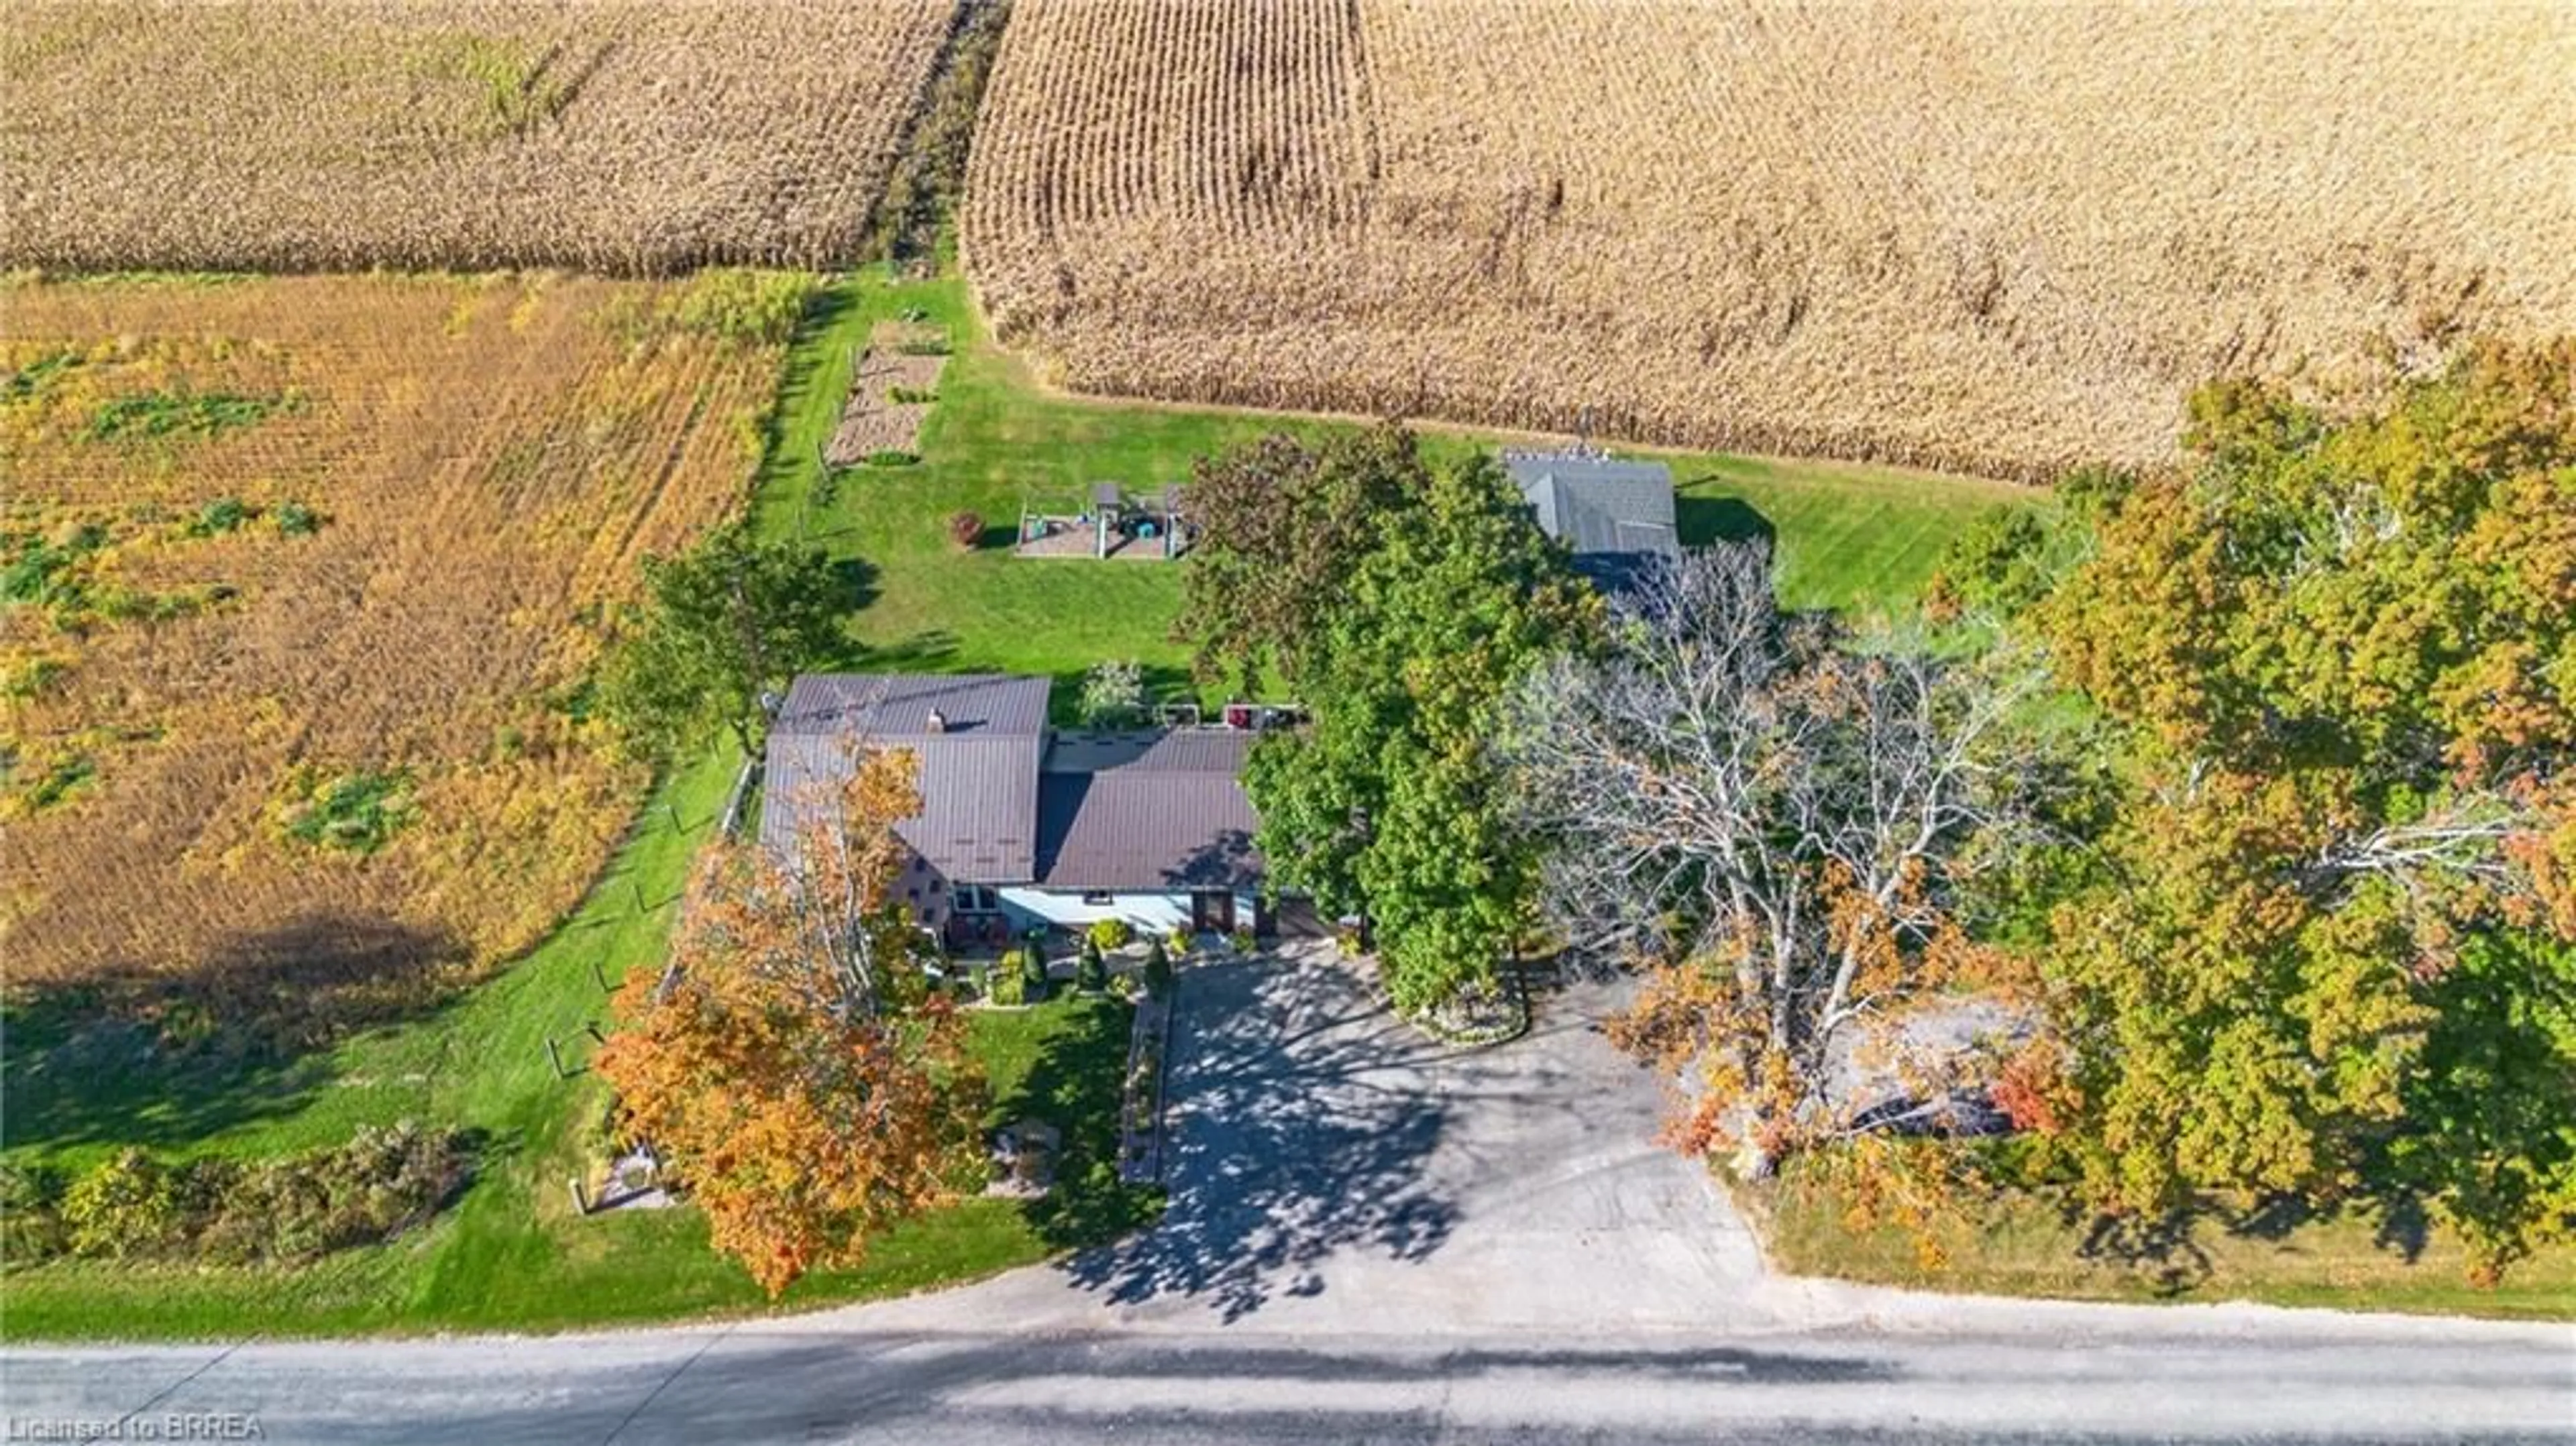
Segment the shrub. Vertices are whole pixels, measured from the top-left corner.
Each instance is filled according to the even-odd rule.
[[[989,1002],[997,1005],[1014,1006],[1027,1002],[1026,980],[1027,974],[1026,951],[1015,949],[1004,954],[997,965],[990,970],[987,976],[986,992]]]
[[[985,528],[984,520],[979,513],[969,510],[961,510],[950,515],[947,521],[948,534],[953,544],[962,549],[973,549],[979,545]]]
[[[304,503],[288,502],[279,506],[275,514],[275,526],[282,536],[311,536],[319,531],[323,520],[319,512]]]
[[[61,1213],[69,1250],[84,1257],[113,1258],[160,1253],[183,1243],[188,1222],[181,1181],[172,1169],[140,1150],[128,1149],[78,1178],[65,1193]]]
[[[897,385],[891,388],[888,395],[891,402],[901,405],[909,404],[922,405],[936,403],[938,393],[933,389]]]
[[[1235,953],[1248,954],[1255,951],[1258,941],[1253,931],[1247,928],[1238,928],[1229,935],[1229,942]]]
[[[1187,925],[1174,925],[1165,942],[1172,957],[1185,957],[1196,947],[1196,935]]]
[[[1111,660],[1095,664],[1086,674],[1079,702],[1080,714],[1087,726],[1106,728],[1126,726],[1143,716],[1145,706],[1141,667],[1134,661]]]
[[[1171,957],[1159,940],[1155,940],[1149,948],[1143,972],[1144,986],[1149,997],[1159,1000],[1169,997],[1175,978]]]
[[[269,1225],[264,1253],[275,1258],[297,1258],[384,1240],[429,1218],[466,1182],[469,1160],[459,1136],[405,1122],[387,1128],[361,1128],[347,1144],[271,1162],[253,1172]]]
[[[1077,987],[1084,993],[1098,994],[1106,988],[1108,972],[1104,952],[1096,934],[1084,938],[1079,955],[1076,976]]]
[[[58,1255],[66,1248],[67,1236],[62,1210],[66,1181],[61,1171],[43,1166],[24,1166],[0,1163],[0,1265],[31,1263]]]
[[[240,1266],[253,1260],[298,1260],[389,1239],[436,1213],[466,1182],[472,1157],[461,1134],[404,1123],[367,1127],[344,1143],[248,1165],[232,1160],[199,1160],[171,1166],[132,1151],[82,1177],[64,1201],[64,1217],[72,1226],[71,1248],[81,1255],[190,1255]]]
[[[1124,947],[1134,938],[1133,929],[1124,918],[1111,917],[1096,921],[1089,926],[1087,937],[1089,943],[1100,950],[1111,951]]]
[[[874,467],[907,467],[915,465],[920,461],[918,454],[896,449],[881,449],[870,453],[865,458],[867,465]]]
[[[1024,995],[1030,1003],[1039,1002],[1048,997],[1049,985],[1046,954],[1042,946],[1034,944],[1022,951]]]

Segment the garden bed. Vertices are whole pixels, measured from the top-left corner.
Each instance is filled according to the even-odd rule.
[[[878,337],[854,361],[849,395],[838,424],[823,453],[823,462],[829,467],[854,467],[884,456],[917,454],[919,428],[930,412],[946,356],[903,350],[889,344],[881,327]]]

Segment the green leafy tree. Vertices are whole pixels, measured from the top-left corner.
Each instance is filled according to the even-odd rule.
[[[795,543],[756,540],[739,524],[717,530],[680,557],[644,559],[648,600],[606,657],[601,688],[603,711],[628,736],[654,752],[683,748],[728,730],[747,757],[756,751],[765,720],[763,694],[780,694],[796,674],[830,664],[848,648],[843,620],[851,601],[848,588],[825,553]]]
[[[1218,607],[1215,616],[1271,619],[1289,630],[1272,636],[1269,622],[1248,622],[1243,636],[1208,638],[1220,658],[1268,660],[1312,711],[1310,728],[1264,740],[1253,756],[1246,785],[1262,816],[1261,846],[1282,884],[1312,891],[1329,912],[1370,911],[1390,992],[1402,1009],[1421,1009],[1490,974],[1533,896],[1536,856],[1512,828],[1499,765],[1490,749],[1505,692],[1540,657],[1590,638],[1601,615],[1597,598],[1574,579],[1495,464],[1480,457],[1443,473],[1426,467],[1408,434],[1392,427],[1334,454],[1306,454],[1314,480],[1291,475],[1279,486],[1376,499],[1365,528],[1342,532],[1330,580],[1268,612],[1248,605]]]
[[[1266,672],[1285,678],[1295,672],[1307,642],[1340,606],[1360,560],[1380,542],[1382,518],[1411,506],[1429,479],[1410,434],[1390,426],[1313,445],[1277,434],[1200,461],[1182,495],[1181,509],[1194,530],[1190,565],[1183,577],[1185,604],[1174,637],[1194,646],[1194,668],[1203,679],[1250,693]]]
[[[2473,1109],[2435,1083],[2444,1070],[2546,1076],[2545,1027],[2517,1024],[2515,1063],[2476,1064],[2466,1021],[2537,1021],[2564,992],[2547,937],[2576,938],[2576,435],[2576,343],[2529,351],[2483,350],[2372,415],[2337,422],[2253,383],[2217,384],[2193,398],[2190,469],[2131,489],[2103,509],[2091,557],[2036,611],[2068,680],[2126,734],[2125,796],[2102,842],[2100,880],[2062,900],[2046,950],[2075,1063],[2067,1085],[2098,1197],[2134,1209],[2159,1209],[2201,1190],[2291,1191],[2329,1197],[2398,1174],[2419,1182],[2492,1270],[2563,1215],[2564,1134],[2510,1108]]]
[[[2431,992],[2431,1021],[2419,1064],[2403,1088],[2407,1128],[2390,1143],[2389,1174],[2396,1186],[2421,1193],[2466,1241],[2482,1275],[2489,1279],[2544,1240],[2566,1238],[2576,1217],[2576,947],[2523,934],[2474,939]]]

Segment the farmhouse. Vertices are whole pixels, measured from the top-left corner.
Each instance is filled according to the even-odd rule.
[[[896,827],[914,853],[901,886],[917,917],[955,943],[993,942],[1040,925],[1080,927],[1104,918],[1123,918],[1141,931],[1265,929],[1261,860],[1252,845],[1258,822],[1239,779],[1255,733],[1228,727],[1146,728],[1108,733],[1050,728],[1048,678],[997,674],[946,676],[837,674],[797,678],[769,733],[761,837],[764,848],[793,849],[808,809],[850,772],[852,744],[910,750],[918,760],[922,813]]]
[[[1503,458],[1507,474],[1531,506],[1540,529],[1572,550],[1574,566],[1605,590],[1615,591],[1629,584],[1649,559],[1679,555],[1673,487],[1669,469],[1661,463],[1615,461],[1597,452],[1579,449],[1550,453],[1506,451]]]

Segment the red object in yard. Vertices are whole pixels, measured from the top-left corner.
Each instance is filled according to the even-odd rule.
[[[1250,704],[1226,704],[1223,710],[1223,720],[1226,727],[1234,729],[1249,729],[1253,726],[1254,710]]]

